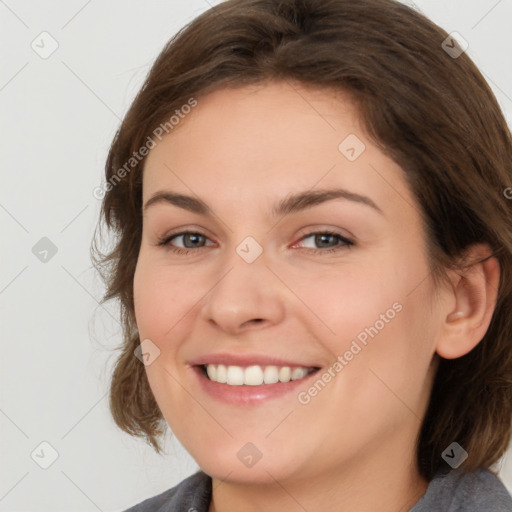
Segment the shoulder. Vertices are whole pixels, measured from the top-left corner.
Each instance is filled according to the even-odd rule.
[[[203,472],[199,471],[184,480],[174,487],[158,495],[145,500],[131,507],[123,512],[188,512],[193,510],[195,512],[207,512],[210,504],[211,496],[211,478]]]
[[[425,512],[433,510],[442,510],[448,512],[479,512],[483,510],[491,510],[495,512],[512,512],[512,497],[499,478],[489,470],[481,469],[468,473],[456,470],[438,472],[430,483],[425,493],[422,497],[409,512]]]

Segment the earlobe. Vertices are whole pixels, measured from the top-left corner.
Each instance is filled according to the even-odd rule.
[[[442,358],[451,359],[460,357],[468,353],[481,341],[488,329],[493,315],[497,299],[500,273],[499,264],[496,258],[492,256],[492,252],[487,244],[479,244],[471,247],[466,254],[465,260],[467,264],[452,282],[452,290],[455,306],[451,300],[452,305],[449,311],[445,312],[441,332],[436,347],[436,351]]]

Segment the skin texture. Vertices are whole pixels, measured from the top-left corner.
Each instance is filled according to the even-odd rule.
[[[144,210],[142,243],[134,279],[135,312],[141,340],[150,339],[161,353],[146,369],[152,391],[172,431],[205,472],[214,477],[211,511],[260,510],[271,511],[328,510],[389,511],[408,510],[425,491],[428,483],[418,473],[415,460],[416,439],[426,408],[438,357],[459,357],[474,348],[487,330],[495,303],[499,269],[494,257],[463,274],[450,273],[451,282],[435,289],[426,254],[426,241],[417,202],[406,184],[403,170],[376,147],[366,135],[348,96],[286,83],[268,83],[264,85],[216,91],[198,99],[198,105],[147,157],[143,181],[143,204],[158,191],[167,190],[202,198],[214,212],[209,218],[160,201]],[[296,392],[256,405],[230,405],[209,397],[201,388],[189,361],[211,352],[256,353],[308,363],[325,371],[350,348],[352,341],[397,303],[402,307],[307,405],[299,403]],[[270,215],[273,205],[291,193],[340,187],[370,198],[382,212],[348,199],[337,199],[279,217]],[[349,161],[337,146],[350,134],[355,134],[367,147],[355,161]],[[253,263],[246,263],[235,250],[247,236],[253,237],[264,251]],[[241,463],[236,453],[249,441],[262,453],[262,458],[250,468]],[[177,236],[166,247],[157,245],[159,238],[186,230],[205,235],[191,243]],[[335,236],[317,244],[313,235],[328,229],[354,242],[348,246]],[[190,248],[189,254],[175,254],[169,246]],[[487,254],[486,246],[474,246],[473,256]]]

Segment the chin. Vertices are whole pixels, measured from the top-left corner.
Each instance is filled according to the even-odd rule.
[[[274,484],[276,480],[280,482],[286,480],[298,472],[299,466],[296,460],[296,454],[280,452],[267,441],[267,446],[258,445],[249,441],[240,442],[231,440],[231,443],[223,445],[220,449],[212,450],[211,446],[204,446],[198,449],[188,451],[202,470],[213,478],[223,481],[242,484]]]

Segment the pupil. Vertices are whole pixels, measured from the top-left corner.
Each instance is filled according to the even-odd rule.
[[[323,234],[316,236],[316,242],[319,246],[320,245],[324,242],[326,238],[333,238],[333,235]]]
[[[191,238],[192,240],[192,245],[193,243],[198,241],[197,239],[202,237],[202,235],[196,234],[186,234],[184,238],[184,245],[187,246],[187,239],[189,242]]]

